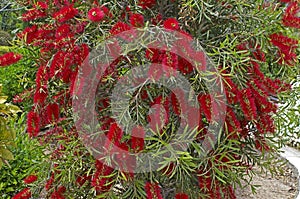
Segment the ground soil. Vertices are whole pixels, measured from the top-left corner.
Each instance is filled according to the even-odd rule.
[[[289,163],[287,161],[282,168],[282,172],[275,174],[272,176],[270,172],[258,175],[253,178],[252,185],[259,185],[256,190],[256,194],[253,194],[250,187],[243,189],[237,188],[236,193],[237,199],[294,199],[298,196],[299,186],[299,181],[298,172],[296,168]],[[254,169],[259,170],[255,166]]]

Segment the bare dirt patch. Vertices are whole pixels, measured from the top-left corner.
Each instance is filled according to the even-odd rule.
[[[287,162],[282,168],[282,172],[275,174],[271,175],[270,171],[253,177],[252,185],[256,185],[260,186],[256,188],[256,192],[257,193],[253,194],[250,187],[243,189],[237,188],[236,195],[238,199],[294,199],[297,197],[299,189],[299,183],[298,172],[296,168],[292,165]],[[254,167],[253,169],[258,171],[258,168]]]

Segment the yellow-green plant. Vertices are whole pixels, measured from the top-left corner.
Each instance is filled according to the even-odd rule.
[[[15,146],[14,141],[15,137],[15,133],[13,129],[9,126],[9,121],[17,116],[17,113],[21,111],[18,107],[9,103],[7,103],[7,96],[3,96],[1,95],[2,85],[0,85],[0,168],[2,167],[3,163],[8,163],[7,160],[11,160],[13,159],[13,155],[9,149],[11,147]]]

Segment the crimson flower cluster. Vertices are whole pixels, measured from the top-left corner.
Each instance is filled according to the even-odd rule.
[[[17,54],[12,52],[8,52],[8,53],[3,54],[5,55],[0,56],[0,67],[8,66],[13,64],[19,61],[22,57],[20,54]]]

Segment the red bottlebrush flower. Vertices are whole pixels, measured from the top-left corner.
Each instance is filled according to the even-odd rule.
[[[275,33],[270,35],[271,43],[279,48],[279,52],[281,56],[280,63],[284,62],[288,64],[289,65],[294,65],[297,58],[295,51],[298,45],[298,40],[293,39],[283,35],[284,34],[279,33]]]
[[[167,176],[171,176],[172,173],[175,168],[176,165],[172,162],[170,163],[165,167],[161,170],[162,174],[166,175]]]
[[[48,6],[46,2],[38,1],[40,2],[37,2],[34,6],[34,8],[39,9],[45,10],[48,9]]]
[[[207,94],[205,95],[200,94],[199,96],[198,94],[198,100],[201,112],[204,113],[205,116],[208,121],[210,122],[212,118],[212,111],[211,113],[212,103],[210,97],[211,96]]]
[[[105,16],[105,14],[100,7],[96,7],[91,9],[88,11],[88,19],[93,22],[98,22],[103,20]]]
[[[252,95],[250,88],[248,88],[243,90],[239,92],[238,93],[238,97],[240,104],[242,110],[246,119],[250,121],[255,119],[256,117],[257,119],[257,110],[254,99]]]
[[[39,104],[43,104],[45,101],[48,95],[48,90],[46,85],[42,85],[41,87],[37,87],[37,88],[34,95],[34,103]]]
[[[258,150],[263,151],[270,151],[270,147],[267,142],[263,137],[258,137],[256,141],[255,139],[255,145]]]
[[[144,9],[151,8],[156,5],[156,0],[139,0],[138,5],[142,7]]]
[[[178,65],[178,57],[175,53],[167,52],[163,55],[162,64],[168,67],[170,67],[174,69],[177,69]]]
[[[36,175],[30,175],[28,176],[23,180],[25,184],[30,184],[36,181],[38,178]]]
[[[299,30],[300,26],[300,19],[297,15],[300,10],[299,6],[297,1],[289,1],[289,4],[285,12],[282,20],[283,24],[284,25],[288,27],[298,28]]]
[[[48,122],[51,123],[57,121],[59,118],[60,111],[59,109],[59,105],[56,103],[52,104],[49,104],[46,108]]]
[[[178,57],[178,70],[185,75],[187,74],[191,74],[189,73],[193,72],[194,68],[192,64],[190,63],[185,59],[180,57],[179,59]]]
[[[159,14],[158,15],[152,18],[151,21],[153,25],[157,25],[161,23],[163,20],[162,16],[163,15]]]
[[[37,25],[33,25],[33,26],[26,27],[22,32],[17,34],[17,36],[21,39],[22,39],[28,44],[32,43],[36,38],[36,34],[38,29]]]
[[[71,37],[74,35],[71,32],[71,28],[69,24],[64,24],[60,26],[59,26],[56,31],[55,35],[56,39],[59,39],[57,40],[62,39],[67,37]]]
[[[131,25],[135,27],[143,27],[144,25],[144,16],[142,14],[136,13],[135,14],[131,14],[129,20]]]
[[[0,67],[7,66],[11,65],[19,61],[22,57],[21,55],[13,53],[14,52],[10,52],[6,53],[4,55],[0,56]]]
[[[228,131],[230,133],[236,132],[240,133],[242,131],[240,122],[238,120],[235,114],[231,108],[228,108],[227,111],[225,121],[227,125]],[[237,138],[237,136],[235,135],[231,135],[232,138]]]
[[[71,5],[67,5],[62,8],[58,11],[53,14],[53,18],[59,22],[62,23],[69,20],[73,18],[78,14],[78,10],[76,8],[75,9],[73,4],[69,4]]]
[[[36,9],[32,9],[26,12],[27,13],[22,14],[22,20],[25,21],[32,21],[38,19],[43,18],[47,16],[46,12],[43,10]]]
[[[265,113],[264,113],[260,115],[258,121],[257,120],[256,126],[259,132],[263,134],[269,133],[273,133],[276,131],[275,127],[274,120],[269,114]]]
[[[265,55],[261,50],[261,46],[258,44],[253,44],[253,42],[246,42],[239,44],[237,47],[238,50],[243,51],[248,51],[252,52],[253,57],[257,60],[264,62],[266,61],[265,56]]]
[[[157,49],[152,48],[148,48],[147,50],[146,48],[146,55],[145,55],[147,59],[148,59],[153,63],[159,63],[161,61],[160,58],[160,54],[161,54],[159,50]]]
[[[200,169],[198,178],[199,188],[202,190],[211,190],[212,184],[212,179],[209,173],[203,173],[205,172],[201,170]]]
[[[26,188],[24,189],[20,192],[19,193],[12,197],[12,199],[27,199],[31,198],[31,192],[29,188]]]
[[[80,22],[75,25],[75,33],[78,33],[79,34],[84,32],[85,28],[88,23],[85,21],[84,22]]]
[[[178,23],[177,19],[173,18],[169,18],[165,20],[163,26],[164,24],[164,28],[171,30],[178,30],[179,28],[179,21]]]
[[[119,146],[120,144],[121,138],[122,140],[123,133],[121,129],[120,129],[116,123],[112,123],[114,124],[111,124],[109,131],[107,134],[107,138],[106,142],[104,146],[104,150],[105,149],[109,151],[111,150],[111,146],[112,148],[114,144],[115,145]]]
[[[253,48],[253,52],[252,52],[255,59],[260,61],[262,62],[266,62],[265,54],[261,51],[261,46],[259,45],[258,44],[254,50]]]
[[[111,28],[110,32],[112,35],[116,35],[125,31],[127,31],[131,29],[131,27],[127,24],[123,22],[118,22]]]
[[[229,198],[232,199],[236,199],[235,193],[232,186],[229,186],[228,190],[229,188],[228,194],[229,192]]]
[[[30,137],[34,137],[38,135],[40,128],[40,120],[38,114],[33,111],[30,111],[27,116],[27,130]]]
[[[58,190],[53,191],[50,197],[50,199],[65,199],[65,196],[64,198],[63,194],[66,190],[67,189],[63,186],[61,186],[56,189]]]
[[[143,128],[139,126],[132,128],[131,143],[131,148],[132,148],[134,152],[139,152],[143,150],[144,148],[144,141],[145,133]]]
[[[180,115],[181,113],[180,105],[178,100],[177,99],[176,95],[172,92],[171,95],[170,99],[173,110],[176,115]]]
[[[78,176],[76,180],[76,184],[77,182],[79,186],[83,186],[86,182],[91,180],[91,176],[85,175],[83,176]]]
[[[110,167],[97,160],[96,163],[96,171],[92,178],[91,183],[92,186],[99,192],[103,192],[110,191],[108,190],[112,187],[112,183],[107,183],[111,181],[112,177],[106,177],[112,174],[114,170]]]
[[[47,181],[45,187],[45,188],[47,191],[50,190],[53,184],[55,177],[55,176],[54,172],[52,172],[50,177]]]
[[[103,11],[106,16],[112,17],[112,13],[110,11],[108,7],[107,9],[107,7],[103,5],[100,7],[102,11]]]
[[[238,94],[237,87],[237,86],[232,80],[229,76],[225,76],[224,78],[223,76],[223,80],[225,89],[226,96],[228,101],[228,103],[233,104],[234,104],[238,103],[237,92]]]
[[[156,183],[152,183],[148,182],[145,184],[146,198],[149,199],[155,199],[153,198],[159,199],[163,199],[162,195],[161,194],[159,185]]]
[[[252,67],[249,68],[249,73],[256,77],[256,78],[261,80],[262,82],[265,78],[265,75],[261,72],[260,67],[260,66],[257,62],[253,61],[250,62],[250,63]]]
[[[265,89],[260,81],[256,79],[255,79],[250,83],[248,83],[249,88],[250,88],[253,95],[254,96],[258,111],[268,113],[272,112],[275,113],[277,108],[276,107],[274,104],[269,101],[268,100],[268,95]]]
[[[189,196],[187,194],[183,193],[178,193],[175,195],[175,199],[189,199]]]
[[[157,81],[158,80],[160,79],[163,73],[163,71],[161,67],[157,67],[157,66],[152,64],[151,66],[150,64],[150,68],[148,72],[148,76]]]

